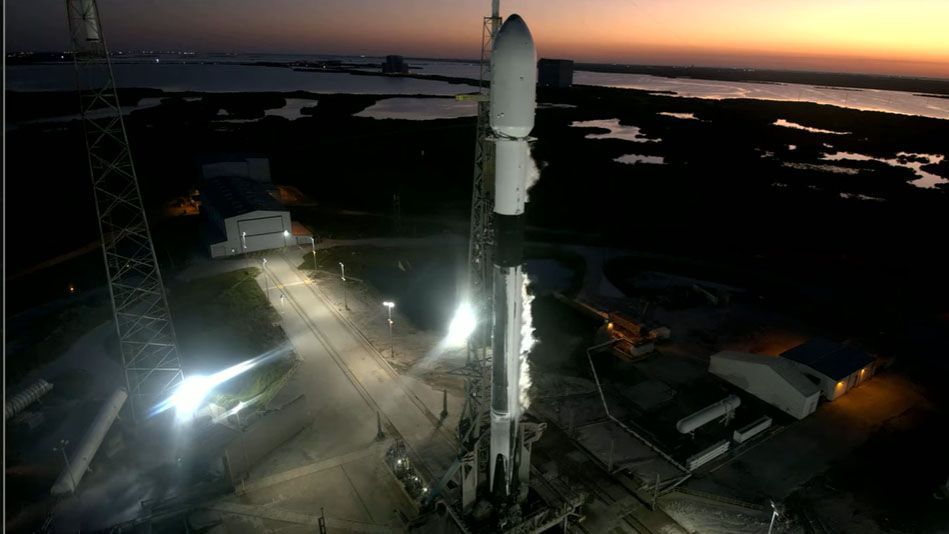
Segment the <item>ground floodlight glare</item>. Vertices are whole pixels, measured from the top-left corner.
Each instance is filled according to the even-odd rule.
[[[187,378],[179,385],[171,399],[172,403],[176,410],[176,415],[179,420],[185,420],[190,419],[210,392],[214,385],[212,381],[207,377],[202,375],[194,375]]]
[[[458,308],[450,324],[447,337],[447,341],[453,345],[462,345],[467,342],[468,338],[474,330],[476,326],[476,318],[473,309],[469,302],[464,302]]]

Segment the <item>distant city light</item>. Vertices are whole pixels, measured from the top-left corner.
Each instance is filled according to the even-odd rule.
[[[464,302],[458,307],[450,324],[448,333],[446,340],[450,345],[457,346],[464,345],[476,327],[477,321],[474,310],[469,302]]]

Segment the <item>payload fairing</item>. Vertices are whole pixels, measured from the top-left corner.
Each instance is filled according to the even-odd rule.
[[[493,282],[494,288],[494,314],[493,323],[490,458],[489,484],[493,492],[509,495],[519,453],[520,381],[521,326],[524,303],[522,292],[524,274],[521,267],[523,256],[524,213],[531,160],[527,141],[534,124],[536,88],[536,51],[530,31],[521,17],[513,13],[502,25],[494,42],[491,61],[490,125],[494,133],[496,150],[495,178]]]

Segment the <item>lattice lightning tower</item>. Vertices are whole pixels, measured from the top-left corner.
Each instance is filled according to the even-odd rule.
[[[133,418],[140,419],[153,404],[181,381],[183,377],[175,334],[133,163],[117,94],[110,58],[103,34],[95,0],[67,0],[66,4],[79,92],[82,119],[112,305]]]

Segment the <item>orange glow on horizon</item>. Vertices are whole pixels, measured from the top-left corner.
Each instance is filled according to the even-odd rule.
[[[529,23],[541,56],[569,58],[577,61],[664,65],[686,65],[869,72],[949,78],[949,0],[587,0],[503,0],[502,15],[520,13]],[[363,55],[401,54],[409,57],[479,58],[483,17],[491,4],[486,0],[463,2],[428,0],[326,0],[318,3],[299,0],[274,0],[265,4],[250,0],[229,0],[225,10],[220,3],[173,0],[147,3],[101,0],[100,7],[113,49],[142,47],[214,51]],[[8,5],[7,49],[61,50],[68,37],[60,12],[43,3],[15,2]]]
[[[719,66],[857,71],[949,77],[949,39],[945,30],[949,15],[949,2],[934,0],[889,1],[879,0],[840,0],[836,3],[811,0],[770,0],[766,2],[723,0],[714,3],[683,0],[659,2],[638,2],[604,2],[612,12],[607,15],[599,2],[590,6],[574,17],[561,18],[539,13],[537,19],[528,18],[542,53],[549,53],[582,59],[623,63],[649,63],[651,57],[659,60],[651,62]]]

